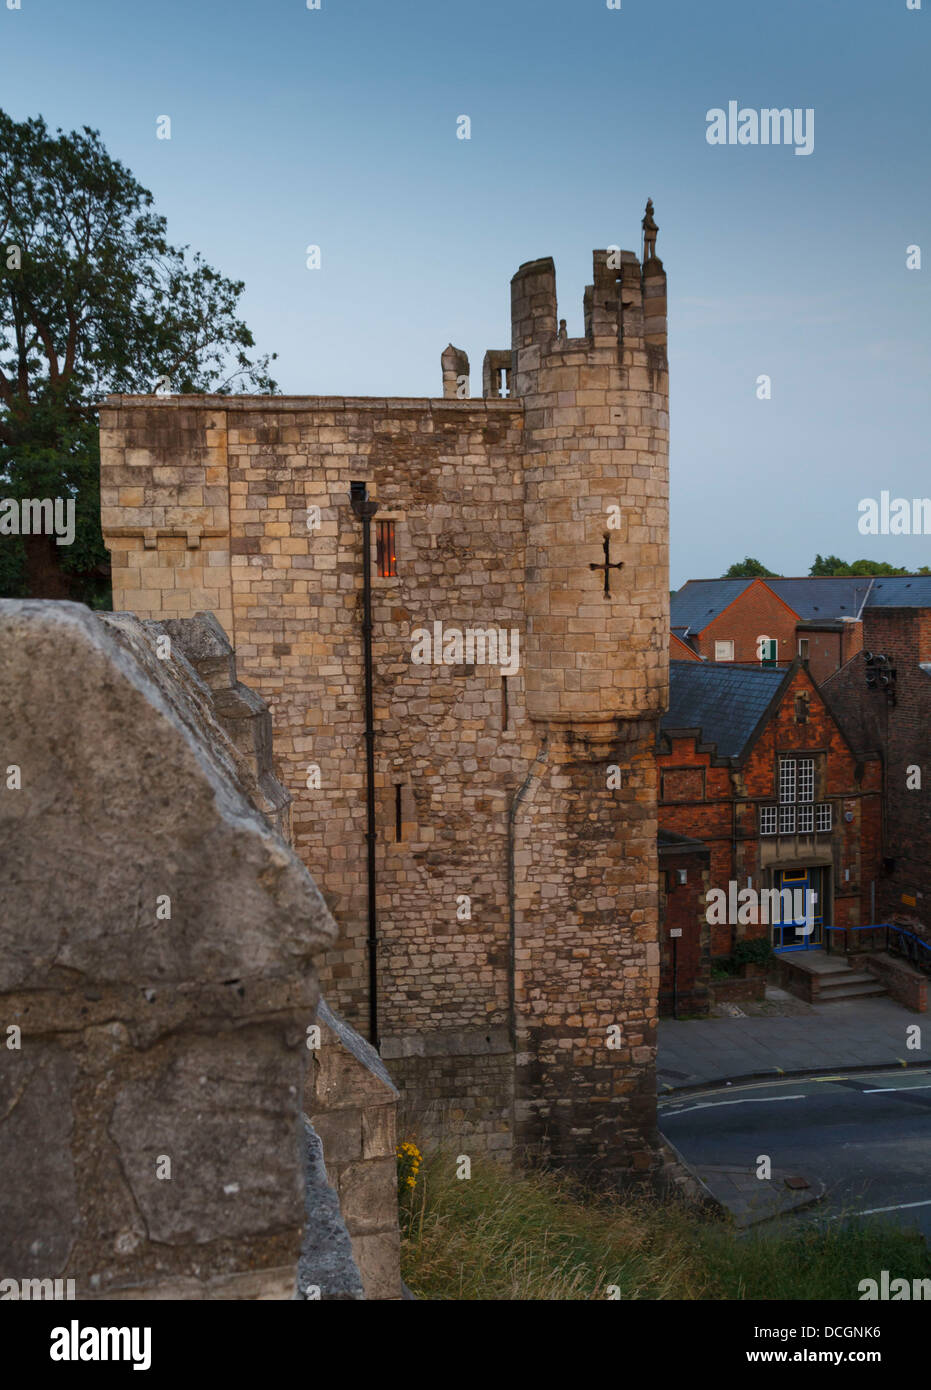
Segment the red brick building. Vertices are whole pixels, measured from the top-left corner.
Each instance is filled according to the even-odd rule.
[[[877,882],[876,921],[890,921],[916,927],[923,938],[931,938],[931,577],[877,578],[863,614],[864,651],[825,682],[824,693],[841,715],[856,747],[880,749],[884,770],[884,815],[883,870]]]
[[[710,925],[706,949],[711,958],[729,955],[738,938],[768,935],[778,951],[822,946],[825,926],[857,926],[871,923],[871,893],[880,873],[882,773],[879,757],[865,747],[856,752],[831,705],[801,661],[785,669],[672,661],[669,710],[662,721],[658,755],[660,831],[701,841],[708,851],[708,875],[710,888],[792,889],[816,894],[813,930],[807,935],[793,926],[734,921]],[[664,969],[671,949],[667,931],[663,933]],[[666,916],[676,908],[667,895]]]
[[[710,930],[706,914],[707,892],[710,886],[710,850],[702,841],[661,829],[658,834],[658,859],[660,871],[660,939],[662,943],[659,1006],[660,1014],[706,1014],[710,1003]]]
[[[671,600],[672,659],[680,659],[682,646],[707,661],[763,664],[787,667],[797,658],[807,661],[813,677],[819,681],[843,665],[862,645],[861,611],[874,581],[869,578],[793,578],[689,580]]]

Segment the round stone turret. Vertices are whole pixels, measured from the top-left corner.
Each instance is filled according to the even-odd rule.
[[[559,724],[595,725],[658,715],[667,699],[668,553],[668,375],[665,332],[665,274],[658,259],[648,260],[644,274],[634,253],[612,249],[594,252],[594,283],[586,292],[586,336],[571,339],[558,329],[555,272],[550,258],[523,264],[512,280],[512,389],[525,406],[526,555],[526,689],[528,713],[535,719]],[[644,294],[650,305],[649,335],[644,332]]]

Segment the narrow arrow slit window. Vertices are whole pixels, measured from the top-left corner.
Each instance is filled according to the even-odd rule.
[[[395,524],[394,520],[376,520],[376,559],[378,576],[382,578],[397,577],[397,564]]]

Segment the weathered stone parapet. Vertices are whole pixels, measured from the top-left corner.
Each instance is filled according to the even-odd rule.
[[[330,1184],[321,1141],[308,1118],[304,1115],[304,1156],[306,1221],[304,1242],[298,1268],[298,1296],[307,1300],[335,1301],[357,1301],[366,1298],[362,1278],[354,1258],[351,1239],[342,1216],[337,1192]]]
[[[225,636],[209,620],[182,632],[120,614],[102,618],[75,604],[0,601],[0,705],[4,709],[3,784],[0,807],[5,886],[0,963],[0,1018],[6,1043],[0,1081],[0,1277],[74,1278],[80,1297],[294,1297],[305,1204],[301,1110],[308,1034],[318,999],[313,959],[336,935],[336,926],[312,878],[264,813],[282,815],[288,799],[270,770],[266,706],[238,685]],[[265,732],[236,744],[223,728],[239,719]],[[213,692],[182,653],[186,641],[196,660],[213,664]]]
[[[327,1175],[335,1188],[367,1299],[397,1299],[401,1297],[397,1190],[396,1117],[398,1093],[377,1052],[321,1001],[317,1016],[321,1031],[320,1046],[314,1053],[306,1084],[305,1105],[311,1125],[320,1137]]]
[[[150,619],[145,625],[150,632],[167,634],[176,648],[184,655],[210,689],[213,713],[246,764],[248,771],[239,770],[241,779],[247,783],[250,796],[289,844],[292,840],[290,817],[291,796],[276,776],[273,759],[273,732],[271,715],[262,697],[238,680],[235,655],[226,634],[212,612],[200,612],[188,619],[167,619],[160,623]]]

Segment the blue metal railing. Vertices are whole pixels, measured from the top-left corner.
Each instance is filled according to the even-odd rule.
[[[851,954],[848,942],[851,937],[855,938],[857,946],[861,946],[861,933],[882,933],[882,949],[901,956],[926,974],[931,975],[931,943],[893,923],[885,923],[848,928],[824,925],[827,952],[831,950],[831,932],[844,933],[843,944],[845,954]],[[877,949],[875,938],[865,949]]]

